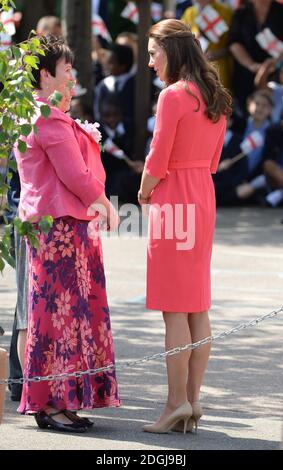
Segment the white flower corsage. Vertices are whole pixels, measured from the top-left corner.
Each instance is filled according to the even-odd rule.
[[[101,132],[97,129],[100,127],[100,124],[96,122],[94,123],[89,123],[87,120],[83,122],[79,119],[75,119],[77,120],[75,122],[86,132],[91,135],[91,137],[95,140],[97,144],[99,144],[102,138]]]

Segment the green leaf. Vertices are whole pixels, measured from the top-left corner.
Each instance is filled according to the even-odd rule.
[[[5,115],[4,114],[2,121],[2,125],[4,130],[7,131],[8,131],[13,128],[14,124],[14,120],[10,118],[12,117]]]
[[[27,44],[26,43],[22,43],[21,42],[20,47],[24,52],[28,52],[29,50],[29,48]]]
[[[11,169],[15,172],[17,172],[17,164],[16,160],[12,159],[14,160],[9,160],[9,163],[8,164],[10,169]]]
[[[53,218],[50,216],[46,216],[42,217],[39,223],[40,230],[47,235],[52,227],[53,223]]]
[[[39,249],[40,249],[40,245],[39,241],[37,237],[34,233],[28,233],[27,236],[30,243],[32,247]]]
[[[22,223],[21,219],[19,217],[15,217],[13,221],[13,224],[16,230],[19,231]]]
[[[9,188],[6,184],[2,184],[1,186],[0,184],[0,195],[1,197],[6,196]]]
[[[27,137],[31,132],[32,130],[32,126],[28,124],[23,124],[21,127],[21,134]]]
[[[37,49],[37,53],[43,56],[45,56],[45,52],[41,49]]]
[[[52,105],[54,106],[58,106],[58,105],[61,101],[63,97],[63,96],[60,92],[56,91],[51,95],[50,100]]]
[[[40,46],[40,40],[36,37],[35,37],[31,39],[31,43],[37,48],[41,47]]]
[[[38,64],[38,58],[34,56],[26,55],[24,57],[24,63],[25,63],[35,69],[38,69],[37,62]]]
[[[50,107],[47,105],[42,105],[40,108],[41,113],[43,117],[47,119],[49,116],[51,112]]]
[[[3,143],[5,143],[7,141],[8,135],[7,133],[2,130],[0,133],[0,144]]]
[[[27,149],[27,146],[25,142],[20,139],[18,141],[18,148],[21,153],[25,153]]]
[[[5,100],[9,98],[9,94],[8,90],[4,88],[0,95],[3,100]]]
[[[10,265],[13,267],[15,266],[15,262],[11,255],[10,255],[8,246],[2,242],[0,244],[0,257],[4,260]],[[1,271],[1,267],[0,269]]]
[[[1,253],[0,256],[0,272],[2,273],[5,267],[5,263],[1,256]]]
[[[6,62],[1,60],[0,63],[0,75],[1,77],[5,77],[7,72],[8,66]]]
[[[13,54],[16,59],[20,59],[21,57],[21,51],[19,47],[13,46],[12,47]]]
[[[26,221],[22,222],[21,220],[19,224],[17,224],[16,228],[20,236],[25,236],[31,233],[32,233],[33,229],[32,225],[30,222]]]

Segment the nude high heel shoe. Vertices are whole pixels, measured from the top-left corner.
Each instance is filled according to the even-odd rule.
[[[197,434],[198,424],[198,423],[200,419],[203,414],[203,411],[201,405],[199,401],[196,401],[192,403],[192,405],[193,413],[191,419],[190,419],[188,424],[187,429],[188,432],[192,432],[195,425],[195,431]]]
[[[198,424],[198,423],[200,419],[203,414],[203,411],[199,401],[196,401],[192,403],[192,415],[189,420],[187,426],[187,432],[192,432],[194,427],[197,434]],[[174,431],[179,432],[183,432],[183,428],[182,423],[178,422],[172,429]]]
[[[185,435],[188,425],[192,415],[192,408],[189,402],[185,402],[184,404],[179,407],[173,412],[163,421],[159,423],[150,424],[143,427],[143,431],[147,432],[156,433],[166,433],[170,431],[178,422],[183,423],[183,427],[182,431]]]

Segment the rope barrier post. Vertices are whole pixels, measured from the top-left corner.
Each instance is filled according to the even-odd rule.
[[[0,380],[3,379],[5,380],[7,377],[7,353],[4,349],[0,349]],[[4,384],[0,385],[0,424],[1,424],[4,412],[4,403],[5,397],[6,385]]]

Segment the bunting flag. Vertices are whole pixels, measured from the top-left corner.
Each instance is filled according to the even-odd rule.
[[[14,19],[14,13],[13,9],[9,9],[9,11],[4,11],[0,14],[0,18],[3,25],[5,29],[5,32],[11,36],[13,36],[16,32],[15,24]]]
[[[272,32],[269,28],[265,28],[262,32],[258,33],[255,37],[261,48],[268,52],[272,57],[277,58],[283,53],[283,42],[278,39]]]
[[[139,12],[136,3],[134,2],[129,1],[124,9],[121,14],[122,17],[127,19],[131,21],[136,24],[138,24],[139,20]],[[162,18],[163,10],[163,6],[160,4],[156,2],[152,2],[151,5],[151,15],[154,22],[159,22]]]
[[[104,142],[103,146],[104,150],[109,153],[113,156],[121,160],[125,160],[126,157],[124,152],[109,138]]]
[[[263,137],[259,131],[254,131],[246,137],[243,141],[240,146],[242,151],[245,155],[247,155],[258,148],[263,146],[264,142],[264,138]]]
[[[227,31],[228,31],[228,27],[226,23],[223,19],[213,7],[208,5],[202,9],[199,15],[196,19],[196,22],[202,32],[210,41],[214,43],[218,43],[221,36]]]
[[[135,3],[130,1],[131,2],[128,2],[126,6],[123,10],[121,14],[122,17],[127,19],[131,21],[136,24],[138,24],[139,20],[139,16],[138,9]]]
[[[92,20],[92,31],[93,35],[98,36],[98,35],[105,39],[106,41],[110,43],[112,42],[112,38],[103,20],[99,15],[95,14],[94,13]]]
[[[13,9],[9,9],[8,11],[3,11],[0,15],[0,21],[3,25],[4,29],[0,34],[0,50],[2,50],[12,45],[12,37],[16,32],[15,24],[14,19],[14,13]]]

